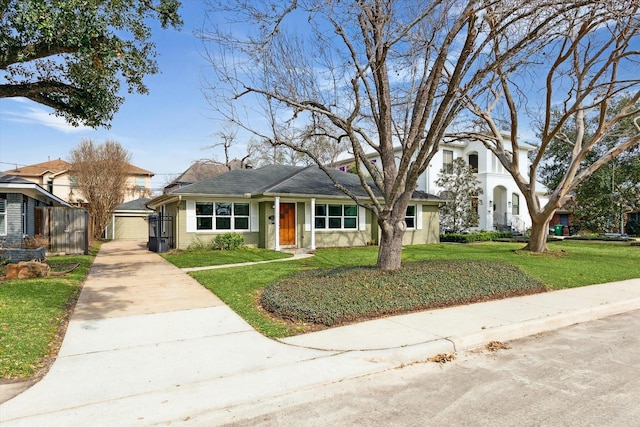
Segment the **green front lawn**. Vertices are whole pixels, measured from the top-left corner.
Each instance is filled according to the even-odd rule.
[[[523,243],[509,243],[489,242],[469,244],[442,244],[407,247],[403,253],[403,260],[452,259],[500,260],[516,265],[531,276],[540,280],[551,289],[560,289],[623,280],[640,277],[640,247],[624,243],[563,240],[548,243],[549,253],[535,254],[518,250],[523,247]]]
[[[550,252],[545,254],[533,254],[518,250],[523,247],[523,243],[508,243],[488,242],[469,244],[441,244],[408,246],[403,251],[403,262],[425,261],[423,274],[429,274],[429,261],[442,260],[464,263],[472,261],[499,261],[519,267],[526,275],[543,283],[548,289],[559,289],[628,279],[640,277],[640,247],[617,243],[560,241],[549,243]],[[255,265],[216,270],[208,270],[191,273],[194,278],[217,295],[255,328],[270,337],[284,337],[311,330],[316,326],[300,321],[288,321],[276,318],[263,310],[258,302],[265,287],[293,274],[310,269],[329,269],[339,267],[375,265],[378,247],[357,248],[325,249],[317,250],[314,257],[290,262]],[[495,280],[502,280],[501,270],[497,269],[483,274],[493,275]],[[360,289],[346,289],[342,293],[357,293]],[[457,301],[456,295],[450,294],[450,300]],[[384,299],[394,298],[385,293]]]

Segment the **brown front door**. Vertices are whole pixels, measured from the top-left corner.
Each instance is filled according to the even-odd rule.
[[[280,245],[295,245],[295,203],[281,203],[280,206],[279,235]]]

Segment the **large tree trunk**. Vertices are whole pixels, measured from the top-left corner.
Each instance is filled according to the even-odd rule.
[[[553,210],[550,215],[532,215],[532,222],[531,235],[528,243],[524,248],[524,250],[528,250],[532,252],[542,253],[548,250],[546,242],[547,242],[547,237],[549,233],[549,223],[554,212]]]
[[[406,224],[402,221],[395,222],[390,219],[385,221],[379,221],[381,232],[380,244],[378,253],[377,266],[380,270],[387,271],[393,271],[398,270],[401,266],[402,245],[404,233],[406,229]]]

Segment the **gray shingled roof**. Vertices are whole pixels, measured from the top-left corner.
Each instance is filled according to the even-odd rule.
[[[333,183],[321,169],[316,166],[311,166],[300,170],[300,171],[290,178],[269,188],[265,192],[269,194],[301,194],[331,196],[346,196],[341,190],[335,187]],[[332,175],[337,182],[342,185],[354,194],[358,196],[366,197],[367,195],[363,188],[357,175],[338,170],[334,170]],[[372,182],[370,184],[377,196],[381,196]]]
[[[21,177],[16,175],[6,174],[1,176],[0,177],[0,183],[5,183],[10,184],[8,183],[19,184],[34,184],[33,182]]]
[[[138,211],[151,210],[146,207],[146,203],[152,199],[148,198],[140,198],[118,205],[115,210],[120,211]]]
[[[270,187],[292,176],[304,168],[301,167],[278,165],[272,165],[257,169],[237,169],[182,188],[173,192],[176,194],[196,194],[219,195],[242,195],[248,193],[254,195],[261,194]]]
[[[257,169],[239,169],[178,189],[172,193],[177,194],[220,195],[242,195],[249,194],[253,196],[265,194],[271,195],[288,194],[299,194],[337,197],[346,195],[336,187],[322,170],[315,166],[304,167],[298,166],[271,165]],[[338,182],[350,190],[356,195],[366,197],[366,194],[357,175],[335,170],[334,177]],[[438,197],[417,190],[413,195],[413,199],[438,199]],[[372,182],[371,186],[376,195],[380,195]]]

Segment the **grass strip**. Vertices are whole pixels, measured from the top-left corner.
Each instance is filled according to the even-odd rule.
[[[291,257],[293,254],[257,248],[245,247],[234,250],[179,250],[161,254],[167,260],[180,268],[211,266],[264,261],[280,259]]]

